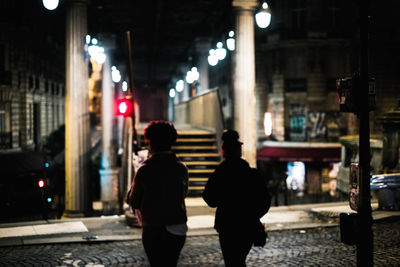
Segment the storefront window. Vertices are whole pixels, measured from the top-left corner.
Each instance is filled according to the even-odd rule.
[[[287,165],[287,175],[286,181],[288,189],[298,191],[298,195],[301,196],[304,194],[304,190],[305,176],[306,173],[305,168],[305,164],[302,162],[288,162]]]

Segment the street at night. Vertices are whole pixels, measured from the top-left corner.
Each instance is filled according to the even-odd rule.
[[[352,266],[363,267],[400,266],[400,79],[398,63],[400,59],[400,0],[167,0],[0,0],[0,266],[144,266],[161,267],[186,266]]]
[[[246,260],[247,265],[256,267],[267,266],[356,266],[355,247],[346,245],[340,242],[339,227],[273,231],[269,231],[269,240],[264,248],[252,248]],[[60,244],[34,245],[10,247],[0,247],[0,266],[85,266],[89,267],[112,266],[149,266],[140,239],[129,241],[101,242]],[[379,222],[374,224],[374,266],[400,266],[400,219],[396,218],[386,222]],[[200,236],[188,236],[177,266],[224,266],[217,235],[202,235]]]

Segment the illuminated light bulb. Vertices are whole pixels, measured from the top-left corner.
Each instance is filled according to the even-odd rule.
[[[195,82],[196,81],[199,79],[199,75],[200,75],[198,71],[197,67],[192,67],[191,72],[192,72],[192,76]]]
[[[194,82],[194,80],[193,75],[191,71],[188,71],[185,80],[186,78],[186,82],[190,84]]]
[[[235,49],[235,39],[233,38],[228,38],[226,41],[227,47],[230,51],[234,51]]]
[[[114,83],[117,83],[121,81],[121,77],[120,72],[115,66],[112,66],[112,74],[111,72],[112,79]]]
[[[223,48],[223,46],[222,42],[218,42],[217,45],[217,49],[215,51],[216,57],[217,55],[218,60],[222,60],[226,57],[226,53],[227,53],[225,48]]]
[[[44,0],[42,1],[45,8],[49,10],[53,10],[57,8],[59,3],[59,0]]]
[[[268,8],[268,5],[265,1],[262,5],[262,9],[255,15],[256,19],[256,24],[257,22],[258,27],[262,28],[266,28],[269,26],[271,19],[271,14]]]
[[[209,65],[213,66],[217,65],[218,61],[218,56],[217,58],[216,53],[214,49],[210,49],[209,52],[208,61]]]
[[[128,88],[128,85],[126,81],[123,81],[122,84],[122,91],[126,92]]]
[[[270,112],[266,112],[264,116],[264,131],[266,136],[270,136],[272,133],[272,126],[273,128],[272,119],[272,114]]]
[[[176,91],[178,92],[182,92],[184,88],[184,84],[183,80],[179,80],[176,84]]]
[[[170,98],[174,98],[176,94],[175,89],[171,88],[169,91],[169,94]]]

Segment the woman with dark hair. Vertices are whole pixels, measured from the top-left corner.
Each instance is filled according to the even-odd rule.
[[[184,200],[188,191],[188,172],[186,167],[170,149],[177,138],[177,132],[172,123],[161,121],[152,121],[145,129],[144,134],[146,142],[149,146],[151,156],[138,170],[135,176],[131,191],[129,196],[130,204],[142,228],[142,242],[151,266],[176,266],[180,252],[185,242],[187,229],[187,221],[186,208]]]
[[[256,169],[251,168],[247,162],[241,158],[242,152],[241,147],[243,143],[239,141],[239,136],[238,132],[231,130],[227,130],[222,137],[223,142],[222,147],[223,155],[225,159],[216,169],[209,179],[203,192],[203,198],[210,207],[217,207],[214,227],[219,234],[220,244],[224,260],[226,266],[246,266],[245,261],[248,254],[253,244],[259,246],[258,237],[256,233],[264,231],[261,237],[265,237],[262,246],[265,244],[266,235],[262,225],[259,220],[269,209],[270,199],[265,182]]]

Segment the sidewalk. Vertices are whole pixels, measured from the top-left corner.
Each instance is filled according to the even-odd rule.
[[[125,216],[115,215],[111,216],[55,220],[0,224],[0,246],[8,246],[42,244],[58,243],[87,242],[116,241],[137,239],[141,239],[141,228],[130,228],[125,221]],[[353,212],[348,206],[348,202],[337,202],[335,203],[298,205],[272,207],[270,210],[261,220],[265,224],[268,231],[282,230],[287,229],[301,229],[336,226],[339,224],[338,216],[342,212]],[[217,233],[213,228],[215,209],[209,208],[201,198],[188,198],[186,201],[188,213],[189,236],[202,235],[213,235]],[[378,220],[390,217],[400,216],[400,212],[386,211],[373,211],[374,220]],[[377,209],[377,204],[373,202],[372,208]]]

